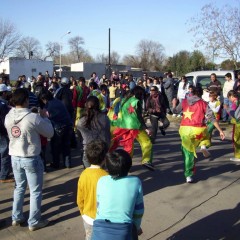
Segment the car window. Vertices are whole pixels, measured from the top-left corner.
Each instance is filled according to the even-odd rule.
[[[189,84],[192,85],[193,85],[193,76],[188,76],[186,77]]]
[[[225,82],[225,76],[217,76],[217,80],[221,82],[222,88]]]
[[[207,88],[211,80],[210,81],[210,76],[198,76],[196,79],[197,84],[200,84],[201,85],[203,89]],[[220,80],[222,87],[225,81],[225,76],[217,76],[217,79],[219,82]]]
[[[210,76],[197,76],[196,80],[197,84],[201,84],[200,85],[203,89],[207,88],[210,82]]]

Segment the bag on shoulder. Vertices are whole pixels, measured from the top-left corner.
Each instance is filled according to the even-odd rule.
[[[54,127],[54,130],[58,136],[63,136],[65,128],[68,127],[66,125],[58,124],[57,123]]]

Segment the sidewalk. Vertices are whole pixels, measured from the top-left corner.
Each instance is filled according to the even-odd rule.
[[[213,138],[213,145],[210,150],[212,157],[208,159],[204,159],[201,153],[198,153],[197,166],[197,172],[196,176],[199,181],[195,184],[187,184],[183,175],[183,163],[180,150],[180,141],[178,133],[178,124],[172,124],[165,137],[158,135],[158,139],[154,145],[154,162],[156,169],[154,172],[148,171],[140,165],[141,152],[138,143],[135,144],[134,163],[130,174],[139,176],[142,181],[144,193],[145,209],[142,225],[143,233],[138,239],[143,240],[152,239],[156,240],[169,239],[189,240],[222,239],[239,239],[240,226],[239,222],[240,216],[239,194],[240,190],[239,180],[240,174],[240,165],[229,161],[233,153],[232,145],[229,132],[225,141],[219,141],[216,134]],[[83,169],[79,162],[79,154],[77,150],[73,150],[73,155],[74,167],[70,169],[63,169],[48,173],[44,177],[44,186],[42,208],[43,218],[49,219],[51,222],[49,226],[34,232],[28,231],[27,225],[20,227],[11,227],[11,207],[14,184],[0,184],[0,213],[1,219],[7,219],[7,227],[0,230],[0,240],[32,239],[36,240],[63,239],[77,239],[84,240],[84,231],[81,218],[76,203],[76,194],[78,177]],[[26,193],[24,212],[28,217],[29,201],[29,192]]]

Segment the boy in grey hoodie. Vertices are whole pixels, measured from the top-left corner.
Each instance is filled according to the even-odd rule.
[[[9,155],[11,155],[12,166],[16,184],[14,192],[12,215],[12,225],[17,226],[24,222],[23,209],[24,196],[26,189],[28,183],[30,191],[30,210],[28,222],[29,230],[33,231],[46,226],[49,222],[47,220],[43,221],[41,219],[41,204],[42,196],[43,174],[43,163],[40,157],[41,146],[40,135],[49,138],[53,136],[54,131],[51,123],[47,118],[46,112],[41,111],[40,114],[32,113],[30,109],[28,109],[29,99],[29,95],[27,90],[23,88],[19,88],[14,93],[12,98],[15,108],[12,108],[6,116],[5,121],[5,126],[7,130],[10,142],[9,145]]]

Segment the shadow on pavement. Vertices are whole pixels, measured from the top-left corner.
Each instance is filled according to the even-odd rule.
[[[78,177],[77,177],[63,183],[54,185],[55,186],[48,187],[43,190],[44,198],[45,199],[49,199],[53,198],[54,200],[44,204],[42,207],[42,214],[46,219],[54,217],[53,221],[52,219],[51,221],[51,225],[53,225],[58,222],[64,221],[80,215],[76,202]],[[75,208],[74,212],[71,211]],[[65,213],[69,211],[71,212],[69,213]],[[53,208],[53,210],[50,209]]]
[[[153,163],[155,166],[155,171],[144,170],[139,161],[136,166],[135,164],[131,169],[131,174],[139,177],[142,181],[144,195],[154,192],[166,187],[179,185],[185,183],[184,169],[183,158],[181,151],[181,144],[178,132],[176,131],[168,131],[166,137],[167,141],[165,141],[164,137],[158,135],[157,141],[153,146]],[[240,170],[240,166],[228,161],[225,155],[233,152],[233,150],[230,146],[230,141],[226,140],[217,142],[214,138],[214,140],[212,148],[210,148],[211,156],[208,160],[203,158],[202,153],[197,152],[198,158],[195,160],[197,161],[196,168],[196,182],[206,180],[212,177],[217,176],[223,174],[227,172],[234,172]],[[141,157],[141,152],[140,148],[137,144],[135,147],[136,151],[135,154]],[[174,138],[176,141],[169,141],[169,137]],[[222,161],[221,157],[225,158],[226,161]]]
[[[212,240],[216,240],[220,239],[227,240],[232,240],[239,239],[240,227],[240,202],[235,208],[226,210],[219,211],[207,216],[196,222],[188,226],[173,234],[168,240],[181,240],[188,239],[201,240],[205,239]]]

